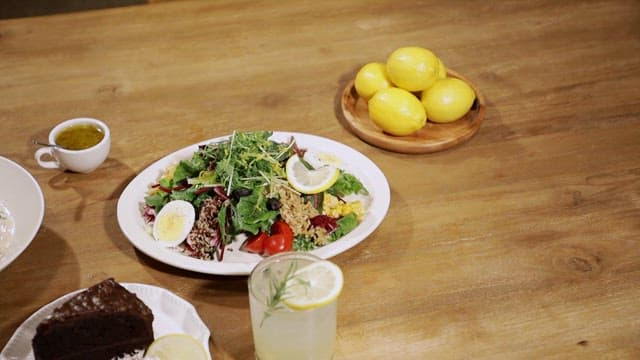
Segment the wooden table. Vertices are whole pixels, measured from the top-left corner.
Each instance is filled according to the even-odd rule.
[[[173,268],[136,251],[120,230],[116,217],[116,203],[125,186],[150,163],[184,146],[239,130],[264,129],[305,132],[337,140],[365,154],[383,170],[391,187],[391,204],[385,221],[366,241],[332,259],[344,270],[346,282],[340,299],[337,359],[601,358],[640,359],[640,4],[636,1],[437,2],[433,1],[180,1],[70,14],[0,21],[0,154],[22,164],[40,183],[47,203],[42,228],[28,249],[0,275],[0,344],[4,344],[26,317],[57,297],[107,278],[166,287],[192,303],[211,330],[215,359],[252,359],[246,277],[204,275]],[[476,135],[466,143],[446,151],[420,155],[395,154],[366,144],[348,130],[338,112],[341,89],[363,63],[385,60],[395,47],[415,45],[431,48],[450,67],[467,76],[484,92],[488,105],[485,121]],[[109,159],[96,171],[86,175],[41,169],[33,159],[32,138],[44,140],[50,128],[60,120],[82,116],[99,117],[111,126],[113,142]]]

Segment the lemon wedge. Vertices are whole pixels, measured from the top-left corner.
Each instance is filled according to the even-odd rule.
[[[179,334],[168,334],[160,337],[153,342],[148,348],[145,354],[145,358],[149,357],[160,360],[175,360],[179,359],[200,360],[209,360],[210,358],[201,343],[190,335],[181,333]]]
[[[331,187],[337,180],[340,174],[339,169],[331,165],[325,164],[314,169],[308,169],[298,155],[293,155],[287,160],[286,167],[286,174],[289,184],[296,190],[304,194],[314,194],[322,192]]]
[[[296,271],[287,285],[286,295],[283,301],[289,308],[296,310],[307,310],[324,306],[336,300],[342,290],[343,284],[343,276],[342,272],[338,266],[329,261],[324,260],[315,262]]]

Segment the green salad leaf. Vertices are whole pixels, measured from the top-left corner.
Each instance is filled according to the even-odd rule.
[[[191,177],[196,177],[199,173],[202,168],[198,167],[199,161],[193,161],[198,157],[196,152],[191,160],[181,160],[175,170],[173,177],[173,182],[178,183]]]
[[[196,194],[196,189],[193,187],[178,191],[172,191],[170,196],[171,200],[182,200],[193,203],[197,195]]]
[[[266,197],[260,189],[256,189],[248,196],[241,197],[233,210],[232,220],[234,229],[238,232],[245,231],[256,234],[260,231],[268,232],[279,213],[278,211],[268,210]]]
[[[344,236],[353,230],[358,224],[357,215],[354,213],[350,213],[337,220],[338,227],[335,231],[330,234],[330,241],[334,241]]]
[[[152,206],[155,210],[157,214],[163,206],[169,201],[169,194],[163,191],[158,191],[154,193],[145,197],[145,203],[150,206]]]
[[[216,174],[215,171],[211,170],[203,170],[205,171],[200,171],[197,177],[192,177],[187,179],[187,183],[193,185],[215,185],[217,182]]]
[[[348,173],[341,170],[337,181],[326,191],[330,194],[339,197],[343,197],[347,195],[354,194],[359,194],[368,195],[368,191],[360,181],[354,176]]]

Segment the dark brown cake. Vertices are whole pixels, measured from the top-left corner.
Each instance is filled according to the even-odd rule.
[[[55,311],[38,325],[32,344],[36,360],[74,360],[79,359],[106,360],[126,354],[130,354],[139,349],[145,349],[154,339],[152,326],[153,315],[150,309],[135,295],[110,278],[79,293],[54,310]]]

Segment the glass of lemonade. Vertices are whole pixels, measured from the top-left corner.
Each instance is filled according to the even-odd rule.
[[[285,252],[264,259],[253,270],[248,280],[252,327],[256,358],[260,360],[282,360],[293,359],[324,360],[333,358],[335,349],[337,308],[337,299],[342,287],[343,280],[341,271],[335,264],[308,253],[298,252]]]

